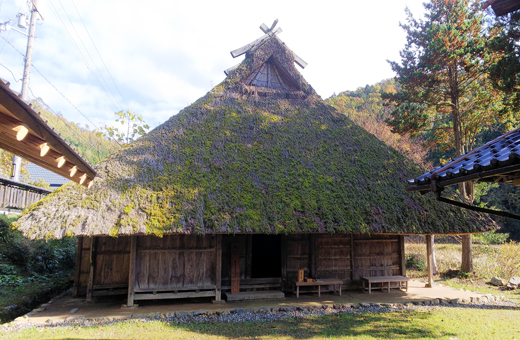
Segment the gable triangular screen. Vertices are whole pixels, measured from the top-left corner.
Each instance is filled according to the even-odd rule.
[[[290,80],[283,76],[274,62],[270,59],[257,69],[250,74],[244,81],[245,84],[255,86],[269,88],[278,90],[293,91],[298,90],[297,87],[292,84]]]

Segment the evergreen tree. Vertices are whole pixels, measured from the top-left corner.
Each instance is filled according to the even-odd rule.
[[[515,120],[510,110],[502,106],[502,94],[493,87],[488,76],[488,67],[500,58],[500,54],[490,49],[488,44],[497,36],[497,31],[486,29],[483,15],[478,2],[467,0],[431,0],[424,4],[426,11],[425,20],[417,20],[407,8],[407,23],[400,26],[407,32],[407,42],[400,54],[402,63],[390,62],[392,68],[397,74],[396,79],[401,87],[399,92],[385,95],[386,102],[394,108],[388,121],[396,133],[409,133],[413,136],[426,131],[432,131],[435,142],[455,149],[455,156],[460,156],[472,148],[479,132],[500,122]],[[472,264],[471,237],[466,235],[463,239],[463,256],[462,271],[472,272]],[[473,201],[473,183],[464,183],[458,187],[462,195]]]

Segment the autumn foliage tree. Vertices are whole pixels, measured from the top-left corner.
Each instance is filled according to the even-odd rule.
[[[512,112],[502,105],[503,93],[493,87],[488,75],[488,68],[501,57],[500,53],[490,48],[489,42],[494,40],[498,32],[485,26],[484,16],[477,1],[466,0],[432,0],[424,4],[426,12],[424,20],[417,20],[407,9],[407,23],[401,25],[407,35],[407,42],[404,49],[400,52],[401,63],[389,61],[401,87],[399,92],[385,95],[385,100],[393,109],[391,113],[392,118],[388,120],[394,131],[403,134],[408,133],[413,136],[426,131],[433,131],[433,141],[445,148],[454,148],[457,157],[472,149],[478,133],[498,123],[507,123],[515,120]],[[472,272],[471,236],[464,236],[463,241],[463,258],[462,271]],[[473,183],[465,183],[458,188],[461,194],[473,200]]]
[[[488,68],[500,58],[500,54],[490,49],[488,44],[498,33],[494,30],[488,30],[477,2],[466,0],[433,0],[425,4],[426,14],[425,20],[417,20],[407,9],[407,24],[400,24],[407,34],[407,43],[401,53],[401,63],[390,61],[392,69],[397,73],[396,79],[402,88],[400,92],[385,95],[387,103],[393,105],[392,118],[388,120],[394,131],[403,134],[408,133],[413,136],[428,131],[433,132],[433,141],[445,149],[454,148],[457,157],[472,149],[479,133],[498,123],[509,123],[515,120],[513,113],[502,105],[503,93],[493,87],[488,76]],[[471,183],[460,187],[460,192],[472,201],[473,191]]]

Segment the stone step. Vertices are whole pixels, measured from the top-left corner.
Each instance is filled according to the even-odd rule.
[[[270,290],[268,291],[259,291],[241,292],[238,294],[225,293],[228,302],[229,301],[253,300],[279,299],[284,299],[285,295],[282,291],[274,290]]]

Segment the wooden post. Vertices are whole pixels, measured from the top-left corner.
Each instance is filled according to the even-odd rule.
[[[429,234],[427,236],[426,234],[427,255],[427,260],[428,278],[428,282],[425,287],[431,288],[434,286],[433,281],[433,260],[432,245],[433,241],[432,236],[433,235]]]
[[[405,247],[405,239],[403,235],[400,235],[399,237],[400,251],[400,264],[401,274],[402,276],[406,276],[406,266]]]
[[[461,271],[467,273],[472,273],[473,271],[472,256],[472,236],[471,234],[467,234],[462,236],[462,260]]]
[[[215,296],[215,301],[221,301],[221,283],[222,261],[222,235],[216,235],[216,274],[215,283],[216,287]]]
[[[95,249],[96,237],[91,236],[91,240],[89,256],[90,263],[89,278],[87,288],[87,293],[86,300],[87,302],[91,302],[93,297],[93,283],[94,279],[95,263]]]
[[[238,243],[234,242],[231,247],[231,294],[239,294],[240,290],[240,253],[238,247]]]
[[[73,297],[77,297],[78,295],[80,280],[81,266],[81,262],[83,243],[83,236],[82,238],[81,236],[77,238],[77,249],[75,265],[74,283],[73,286]]]
[[[312,234],[310,236],[310,250],[309,254],[310,268],[310,277],[315,278],[316,278],[317,272],[316,264],[317,262],[317,249],[316,245],[317,239],[316,235]]]
[[[350,234],[350,257],[351,275],[351,281],[353,284],[354,280],[354,234]]]
[[[291,289],[291,283],[287,283],[287,235],[282,235],[281,238],[281,274],[282,286],[282,290],[287,290]]]
[[[250,279],[252,275],[252,239],[253,235],[246,235],[246,270],[245,277],[246,279]]]
[[[129,277],[128,286],[128,290],[127,307],[134,307],[135,285],[135,279],[136,273],[135,269],[136,265],[137,245],[137,236],[133,235],[131,237],[130,258]]]

